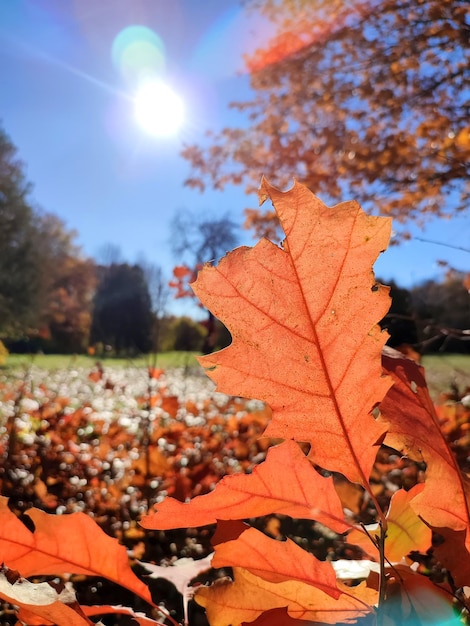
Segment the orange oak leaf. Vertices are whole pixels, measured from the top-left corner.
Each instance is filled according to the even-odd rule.
[[[181,527],[206,525],[214,523],[219,519],[223,520],[244,519],[275,513],[285,514],[295,518],[314,519],[340,533],[344,532],[351,527],[344,522],[341,503],[334,489],[332,478],[322,477],[312,466],[298,445],[293,441],[286,441],[269,449],[265,461],[254,468],[252,474],[236,474],[224,477],[210,493],[194,498],[187,504],[172,498],[167,498],[157,505],[154,513],[143,517],[140,523],[145,528],[162,530]]]
[[[184,278],[191,274],[191,270],[186,266],[182,265],[183,266],[177,266],[173,268],[173,274],[175,278],[179,279]]]
[[[247,528],[235,539],[221,543],[216,546],[212,564],[213,568],[232,567],[242,567],[259,577],[274,583],[290,580],[297,580],[314,586],[335,599],[342,595],[336,584],[336,574],[330,562],[321,561],[301,548],[290,539],[284,542],[270,538],[254,528]]]
[[[374,406],[381,401],[391,383],[380,371],[380,352],[388,336],[376,325],[389,309],[388,289],[375,283],[371,265],[387,246],[391,227],[390,219],[367,216],[356,202],[344,202],[332,208],[325,205],[304,186],[298,183],[288,192],[281,192],[263,180],[259,200],[271,199],[285,233],[282,248],[267,240],[262,240],[253,248],[241,247],[228,254],[217,266],[205,265],[192,287],[202,303],[228,327],[233,339],[232,344],[218,353],[198,358],[221,392],[265,401],[272,409],[273,415],[264,435],[272,438],[291,439],[312,444],[311,457],[320,467],[343,474],[349,479],[366,487],[377,449],[386,428],[369,415]]]
[[[117,540],[110,537],[85,513],[76,513],[61,516],[48,514],[38,509],[32,508],[27,511],[27,515],[34,525],[34,531],[29,530],[8,508],[8,499],[0,495],[0,561],[10,568],[19,571],[23,577],[38,575],[71,573],[104,577],[127,588],[152,604],[150,592],[146,585],[137,578],[130,567],[126,549]]]
[[[76,600],[74,592],[62,585],[54,585],[48,582],[34,583],[29,581],[10,569],[3,566],[0,571],[0,599],[17,607],[18,617],[21,623],[33,625],[56,624],[60,626],[88,626],[94,624],[82,612]]]
[[[385,556],[389,562],[396,563],[412,551],[418,551],[424,553],[431,547],[432,537],[432,531],[416,514],[409,502],[424,489],[424,484],[420,484],[407,491],[400,489],[392,496],[389,510],[387,514],[387,531],[385,543]],[[379,558],[379,551],[371,539],[380,534],[379,524],[373,524],[365,526],[368,535],[356,529],[347,535],[347,542],[360,546],[368,555]]]
[[[384,443],[389,446],[408,455],[415,460],[426,462],[426,472],[425,487],[411,501],[411,505],[417,514],[433,527],[446,527],[456,530],[467,530],[466,547],[470,551],[470,512],[469,507],[470,481],[461,471],[442,433],[427,387],[422,366],[393,350],[385,349],[382,358],[385,371],[392,377],[394,384],[380,405],[380,411],[389,427]]]
[[[359,617],[369,614],[373,611],[372,606],[377,599],[377,592],[362,584],[351,589],[338,583],[346,592],[335,599],[313,586],[296,580],[287,580],[283,582],[273,583],[256,576],[244,568],[233,568],[234,581],[223,580],[215,582],[212,586],[199,588],[195,595],[196,601],[205,608],[211,626],[228,626],[245,622],[252,622],[265,612],[273,609],[287,607],[288,615],[295,619],[309,620],[326,624],[336,624],[340,622],[355,621]]]

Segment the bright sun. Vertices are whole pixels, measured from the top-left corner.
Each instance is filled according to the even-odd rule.
[[[149,134],[155,136],[167,136],[176,134],[182,125],[184,118],[184,108],[181,98],[167,85],[161,82],[146,82],[139,89],[134,99],[136,120],[143,129]]]

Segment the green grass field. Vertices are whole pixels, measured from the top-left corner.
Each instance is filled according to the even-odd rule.
[[[425,369],[426,374],[426,378],[431,395],[435,398],[441,391],[445,392],[451,390],[452,385],[456,385],[461,392],[470,387],[470,356],[466,355],[452,354],[443,354],[441,355],[430,355],[423,357],[422,363]]]
[[[449,391],[454,383],[462,391],[470,386],[470,356],[464,355],[445,354],[443,355],[431,355],[423,357],[423,364],[425,368],[427,381],[431,394],[434,398],[442,391]],[[7,362],[3,369],[14,369],[19,367],[26,368],[31,365],[47,369],[65,369],[78,367],[93,368],[98,358],[84,355],[12,355],[8,356]],[[166,369],[177,367],[199,367],[195,358],[196,352],[174,352],[158,354],[155,366]],[[152,355],[139,357],[134,359],[110,358],[100,359],[105,368],[132,366],[133,367],[145,367],[155,364]]]
[[[198,353],[174,351],[172,352],[162,353],[157,355],[156,360],[154,355],[150,355],[133,358],[99,358],[95,356],[79,355],[46,355],[42,354],[32,355],[24,355],[10,354],[3,369],[13,369],[13,368],[34,366],[47,369],[65,369],[79,367],[92,368],[98,360],[105,368],[118,367],[144,367],[156,365],[158,367],[165,369],[179,367],[187,367],[198,366],[195,357]]]

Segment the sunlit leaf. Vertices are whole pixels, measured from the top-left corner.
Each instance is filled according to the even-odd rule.
[[[243,622],[242,626],[318,626],[318,624],[310,621],[298,620],[290,617],[287,612],[286,608],[281,608],[277,609],[272,609],[261,614],[258,618],[251,622]]]
[[[392,377],[394,384],[380,406],[380,410],[389,427],[385,442],[389,446],[405,453],[415,460],[426,462],[426,474],[425,487],[411,501],[411,505],[417,514],[433,527],[447,527],[456,530],[466,530],[467,534],[466,546],[470,550],[470,518],[469,507],[470,481],[461,471],[442,433],[426,384],[423,368],[413,361],[404,357],[398,352],[388,349],[383,356],[384,369]]]
[[[246,622],[252,622],[264,612],[276,608],[287,607],[288,615],[295,619],[311,620],[325,624],[335,624],[366,615],[372,611],[371,605],[377,600],[377,592],[362,585],[352,588],[342,587],[344,592],[336,600],[314,586],[302,582],[290,580],[274,583],[265,580],[254,575],[242,568],[234,568],[234,582],[225,580],[216,582],[210,587],[205,587],[198,590],[195,598],[198,603],[205,607],[211,626],[229,626]]]
[[[32,508],[26,512],[34,528],[33,532],[8,509],[8,499],[0,496],[0,559],[6,566],[19,572],[24,577],[45,574],[58,574],[70,573],[104,577],[127,588],[151,603],[150,593],[146,585],[137,578],[130,568],[125,547],[119,544],[117,540],[107,536],[90,517],[83,513],[59,516],[47,514],[38,509]]]
[[[271,197],[286,236],[282,248],[264,239],[253,248],[238,248],[229,254],[215,267],[205,266],[192,286],[200,299],[231,331],[233,342],[227,349],[199,359],[217,385],[218,390],[232,395],[257,398],[268,403],[274,414],[264,434],[269,437],[311,442],[311,458],[321,467],[342,473],[351,481],[366,485],[385,428],[374,420],[369,411],[383,398],[390,385],[390,380],[381,376],[380,352],[387,338],[377,324],[389,308],[388,290],[374,283],[372,264],[389,241],[390,220],[367,216],[355,202],[343,203],[332,208],[325,205],[303,186],[297,183],[290,192],[282,193],[264,181],[259,195],[262,201]]]
[[[213,492],[193,499],[186,504],[171,498],[167,498],[157,505],[155,513],[142,517],[141,525],[149,529],[164,529],[212,524],[219,519],[242,519],[261,516],[273,513],[280,513],[296,518],[314,519],[342,533],[350,527],[344,523],[341,504],[333,486],[332,478],[325,478],[316,472],[297,444],[292,441],[288,441],[269,449],[265,462],[255,467],[251,475],[238,474],[224,477],[216,486]]]
[[[247,528],[236,538],[217,545],[212,564],[214,568],[229,567],[242,567],[269,582],[282,582],[286,580],[296,580],[313,585],[327,594],[335,598],[339,597],[341,592],[337,589],[335,572],[330,562],[321,561],[301,548],[291,540],[279,541],[270,538],[254,528]]]

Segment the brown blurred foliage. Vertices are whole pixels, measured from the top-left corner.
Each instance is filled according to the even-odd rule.
[[[416,221],[419,225],[429,216],[452,215],[464,210],[468,204],[469,192],[470,140],[468,87],[470,79],[470,20],[468,3],[463,0],[372,0],[348,2],[341,0],[249,0],[245,4],[258,10],[274,24],[276,34],[268,45],[246,59],[254,92],[251,100],[230,105],[246,114],[247,123],[238,128],[225,128],[220,133],[208,132],[209,146],[187,145],[182,152],[193,168],[185,184],[202,190],[207,186],[221,189],[228,184],[245,184],[247,191],[256,189],[263,174],[274,184],[284,187],[294,176],[330,204],[349,196],[357,199],[365,209],[394,217],[399,222]],[[272,236],[276,224],[274,213],[247,210],[246,226],[255,230],[256,234]],[[406,226],[400,233],[407,237]]]

